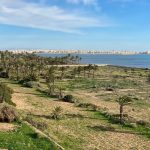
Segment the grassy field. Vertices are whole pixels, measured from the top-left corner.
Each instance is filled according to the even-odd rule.
[[[25,124],[21,123],[20,123],[16,125],[20,127],[14,131],[4,132],[0,131],[0,148],[2,148],[12,150],[32,150],[30,149],[35,150],[43,149],[43,146],[45,150],[53,149],[51,150],[57,150],[57,148],[47,139],[41,136],[41,137],[36,133],[30,127]],[[7,124],[6,125],[7,127]]]
[[[79,74],[79,78],[73,79],[67,79],[65,78],[56,82],[57,85],[63,85],[65,89],[62,94],[72,94],[78,102],[74,103],[69,103],[58,100],[58,98],[52,98],[43,93],[38,91],[34,88],[29,88],[23,87],[15,82],[3,79],[0,81],[7,83],[14,91],[12,99],[20,113],[31,118],[34,122],[38,122],[46,124],[46,128],[41,129],[44,133],[51,137],[67,150],[121,150],[150,150],[150,129],[149,125],[150,121],[150,85],[147,81],[147,78],[150,73],[150,71],[145,69],[139,69],[108,66],[103,66],[98,68],[95,74],[95,78],[85,78]],[[23,125],[17,132],[5,133],[0,132],[0,147],[9,149],[10,145],[19,149],[20,143],[16,146],[14,143],[20,138],[21,143],[25,143],[24,148],[26,150],[30,146],[35,145],[35,149],[45,149],[52,144],[48,144],[46,140],[40,139],[34,136],[33,131],[25,125]],[[125,112],[131,120],[130,124],[122,125],[114,123],[112,119],[105,115],[107,113],[114,115],[119,113],[119,106],[116,101],[116,97],[128,94],[132,96],[134,100],[132,104],[128,106],[125,106]],[[63,110],[63,118],[59,120],[50,119],[50,115],[56,106],[61,106]],[[46,85],[41,78],[39,83],[43,89],[46,89]],[[148,126],[135,124],[135,122],[142,121],[148,124]],[[99,107],[98,111],[92,108],[93,105]],[[8,143],[1,139],[3,136],[7,139]],[[106,90],[108,87],[113,89],[113,91]],[[69,75],[69,72],[65,73]],[[89,107],[86,107],[88,103]],[[44,148],[42,147],[44,143]]]

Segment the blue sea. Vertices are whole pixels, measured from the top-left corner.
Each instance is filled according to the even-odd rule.
[[[80,62],[82,64],[105,64],[119,66],[133,67],[142,68],[150,68],[150,55],[145,54],[129,55],[110,55],[108,54],[104,55],[106,54],[101,55],[85,54],[80,54],[77,56],[80,56],[82,58]],[[56,57],[65,56],[65,54],[55,54],[43,53],[39,53],[41,54],[37,54],[44,57]]]

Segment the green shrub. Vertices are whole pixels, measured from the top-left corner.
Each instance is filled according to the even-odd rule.
[[[136,123],[137,125],[146,126],[150,125],[149,123],[143,120],[138,120],[140,121],[136,121]]]
[[[13,96],[11,96],[13,92],[14,91],[5,84],[4,83],[0,83],[0,103],[6,102],[7,103],[11,105],[15,105],[14,106],[16,105],[11,101],[11,97]]]
[[[65,97],[64,95],[63,101],[73,103],[75,102],[72,95],[66,95]]]
[[[29,82],[25,82],[24,81],[23,86],[31,88],[37,88],[41,86],[36,82],[32,81],[27,81]]]
[[[97,111],[99,108],[97,105],[89,103],[80,103],[76,106],[83,108],[92,109],[90,110]]]
[[[2,71],[1,73],[0,71],[0,78],[8,78],[9,76],[7,72]]]
[[[56,106],[52,112],[51,117],[51,118],[57,120],[61,119],[62,117],[62,111],[63,111],[62,107],[58,106],[57,107]]]
[[[36,75],[30,75],[26,77],[21,80],[20,79],[18,83],[21,84],[28,83],[26,82],[33,81],[37,81],[38,79]]]

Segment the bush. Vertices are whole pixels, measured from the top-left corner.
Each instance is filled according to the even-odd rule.
[[[11,105],[15,105],[14,106],[16,105],[11,101],[11,96],[13,92],[13,90],[3,83],[0,83],[0,103],[6,102],[7,103]]]
[[[33,76],[30,75],[26,77],[21,80],[20,79],[18,83],[21,84],[28,83],[26,82],[33,81],[37,81],[38,80],[36,76],[37,75],[31,75]]]
[[[106,87],[106,91],[114,91],[114,89],[110,87]]]
[[[7,72],[2,71],[1,73],[0,71],[0,78],[8,78],[9,76]]]
[[[34,120],[33,118],[34,117],[28,116],[24,119],[33,126],[41,130],[44,130],[48,128],[48,126],[45,122],[39,121]]]
[[[94,111],[97,111],[99,108],[97,105],[89,103],[80,103],[79,102],[78,107],[90,109]]]
[[[37,88],[41,86],[36,82],[32,81],[27,81],[29,82],[25,82],[24,81],[23,86],[31,88]]]
[[[143,120],[140,120],[136,122],[137,125],[146,126],[150,125],[149,124],[149,123]]]
[[[1,104],[0,105],[0,121],[3,122],[11,122],[16,121],[20,118],[19,117],[18,113],[14,107],[9,105],[5,103]]]
[[[75,102],[72,95],[66,95],[65,97],[64,95],[63,101],[73,103]]]
[[[63,111],[62,107],[58,106],[59,107],[55,107],[51,115],[51,118],[57,120],[61,119],[62,117],[62,111]]]

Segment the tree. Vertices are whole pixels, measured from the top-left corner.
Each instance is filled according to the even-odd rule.
[[[132,98],[128,96],[124,95],[126,96],[122,96],[120,97],[116,100],[120,106],[119,110],[120,108],[120,115],[119,113],[120,119],[120,124],[123,124],[124,122],[124,118],[123,120],[124,113],[123,115],[124,111],[124,106],[128,105],[132,102]]]
[[[82,70],[82,67],[80,66],[78,66],[77,70],[78,76],[78,78]]]
[[[64,71],[65,73],[66,67],[65,66],[61,66],[60,68],[61,74],[61,78],[60,76],[61,80],[62,80],[64,76]]]
[[[93,67],[92,68],[92,64],[90,64],[87,66],[88,74],[88,79],[90,76],[90,74]]]
[[[51,66],[48,71],[47,73],[46,80],[47,85],[49,90],[48,93],[48,95],[52,95],[54,93],[55,81],[55,75],[54,74],[56,67],[52,66]]]
[[[77,54],[75,58],[77,64],[79,64],[80,60],[81,62],[81,56],[80,58]]]
[[[150,75],[149,73],[147,80],[148,84],[150,84]]]
[[[77,68],[75,67],[72,71],[73,78],[75,78],[77,73]]]
[[[6,102],[7,103],[12,105],[16,105],[11,101],[11,96],[13,92],[13,90],[3,83],[0,83],[0,103]]]
[[[84,66],[83,69],[84,78],[85,78],[87,67],[88,66]]]
[[[94,66],[92,66],[93,74],[93,78],[95,78],[95,72],[98,68],[98,66],[94,64]]]
[[[63,85],[58,85],[57,87],[58,91],[58,95],[59,99],[62,99],[63,97],[63,90],[65,90],[65,89]]]

